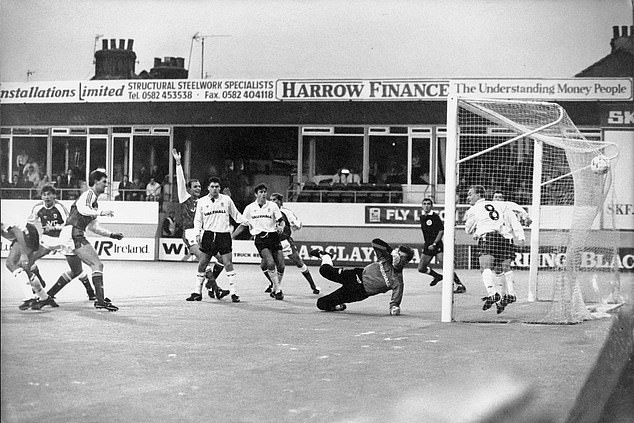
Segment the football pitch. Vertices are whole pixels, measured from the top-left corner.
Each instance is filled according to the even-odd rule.
[[[194,289],[195,263],[153,262],[105,262],[104,278],[106,295],[121,309],[115,313],[95,311],[79,281],[73,281],[56,296],[59,308],[36,311],[19,311],[24,291],[6,269],[2,259],[1,315],[2,365],[2,422],[373,422],[451,422],[484,421],[491,412],[509,406],[509,416],[533,416],[560,423],[566,419],[597,358],[610,329],[611,317],[569,326],[510,323],[440,323],[441,286],[429,287],[429,278],[411,269],[405,269],[405,290],[401,316],[388,315],[389,293],[348,305],[345,312],[325,313],[314,307],[317,298],[296,268],[288,265],[283,284],[285,300],[276,301],[263,292],[267,283],[257,265],[236,264],[241,303],[204,297],[202,302],[183,301]],[[462,277],[469,290],[460,301],[481,305],[478,295],[483,288],[475,270]],[[67,268],[63,260],[44,260],[38,264],[49,285]],[[338,286],[321,278],[316,267],[309,267],[324,295]],[[224,274],[218,279],[221,286],[227,282]]]

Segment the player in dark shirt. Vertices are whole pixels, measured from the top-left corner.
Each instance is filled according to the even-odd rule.
[[[59,279],[56,285],[65,285],[73,279],[78,277],[84,286],[89,300],[93,301],[97,298],[87,275],[83,270],[81,260],[69,251],[65,251],[60,244],[60,235],[61,231],[64,226],[69,215],[68,211],[64,205],[56,200],[57,191],[52,185],[47,185],[42,188],[41,193],[42,202],[38,203],[33,207],[29,221],[41,226],[42,232],[40,239],[40,246],[35,255],[36,260],[52,252],[60,252],[64,254],[69,265],[70,270],[63,273],[59,278],[64,280],[62,284]],[[49,295],[54,296],[61,288],[54,287],[49,290]]]
[[[443,276],[432,269],[429,265],[434,256],[440,265],[442,265],[443,253],[443,244],[442,240],[444,232],[444,225],[439,215],[432,211],[433,202],[429,197],[422,200],[422,213],[420,217],[420,224],[424,239],[424,244],[418,269],[420,273],[430,274],[433,278],[429,286],[434,286],[442,280]],[[462,293],[466,292],[466,288],[459,279],[456,273],[454,273],[454,293]]]

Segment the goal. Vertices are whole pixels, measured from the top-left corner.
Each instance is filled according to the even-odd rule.
[[[577,323],[591,318],[588,305],[620,302],[617,244],[612,216],[604,211],[605,204],[614,202],[614,166],[618,153],[616,145],[584,137],[561,105],[547,102],[463,98],[449,96],[447,108],[446,186],[445,191],[445,257],[442,274],[451,275],[456,267],[459,276],[462,268],[468,279],[468,294],[453,295],[451,285],[443,286],[442,321],[515,321],[562,324]],[[477,242],[465,234],[463,216],[469,205],[466,198],[468,188],[479,184],[486,188],[488,201],[497,192],[526,210],[532,222],[524,227],[525,243],[515,241],[515,252],[507,278],[514,281],[518,302],[509,305],[498,314],[496,306],[484,312],[479,296],[486,293],[479,271]],[[500,294],[504,293],[508,285],[501,276],[497,281]]]

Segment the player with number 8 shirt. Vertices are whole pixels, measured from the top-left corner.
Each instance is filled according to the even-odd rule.
[[[512,245],[510,240],[502,235],[509,229],[504,225],[510,225],[513,232],[522,230],[521,225],[511,207],[506,202],[494,202],[485,199],[486,190],[484,186],[474,185],[468,190],[467,199],[471,206],[464,215],[465,231],[478,240],[479,262],[482,274],[482,280],[488,295],[482,298],[484,302],[483,310],[487,310],[497,303],[499,312],[504,309],[501,296],[497,289],[494,269],[496,265],[505,260],[512,252]]]

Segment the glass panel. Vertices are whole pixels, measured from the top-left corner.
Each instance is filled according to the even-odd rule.
[[[129,137],[115,137],[113,139],[113,168],[112,172],[114,181],[121,181],[124,176],[128,176],[129,165],[130,141]]]
[[[10,163],[9,148],[10,138],[0,138],[0,198],[12,198],[12,190],[5,190],[5,188],[12,188],[12,183],[10,182],[11,176],[9,168]]]
[[[403,184],[407,183],[407,160],[408,136],[393,136],[371,135],[369,156],[370,164],[370,173],[369,182],[376,183]]]
[[[445,184],[445,175],[446,153],[446,137],[438,137],[437,140],[437,184]]]
[[[361,175],[363,167],[363,136],[304,136],[302,140],[303,146],[303,172],[305,173],[304,182],[311,181],[317,184],[320,182],[324,183],[332,181],[342,168],[348,169],[351,174]]]
[[[97,168],[101,168],[109,170],[106,165],[107,155],[106,147],[107,141],[106,139],[90,139],[90,157],[88,169],[91,171]]]
[[[46,165],[47,137],[14,136],[13,141],[13,147],[12,167],[13,171],[12,180],[17,181],[16,187],[25,189],[28,188],[39,187],[42,178],[46,173]],[[30,194],[28,190],[23,190],[21,198],[30,198]]]
[[[412,169],[411,184],[420,184],[425,185],[430,183],[430,165],[431,161],[430,146],[430,138],[412,138]]]
[[[86,137],[55,136],[52,140],[52,173],[57,188],[61,189],[60,198],[65,200],[78,198],[79,191],[75,189],[80,187],[81,183],[87,181],[86,168]]]
[[[183,128],[175,127],[174,132],[174,146],[182,154],[185,168],[189,157],[190,164],[188,177],[200,179],[203,189],[203,195],[206,195],[206,182],[208,177],[215,176],[220,178],[224,194],[230,194],[240,210],[254,199],[252,188],[259,183],[267,183],[270,193],[277,192],[285,194],[289,186],[297,164],[297,128],[285,127],[235,127]]]
[[[169,161],[171,157],[169,150],[169,137],[165,136],[133,136],[133,182],[138,189],[147,190],[142,194],[146,200],[157,201],[162,201],[161,192],[164,178],[168,176],[169,170]],[[155,184],[161,185],[161,188],[155,187]]]
[[[0,175],[2,175],[2,182],[10,181],[9,166],[10,162],[9,151],[9,146],[10,138],[0,138]]]

